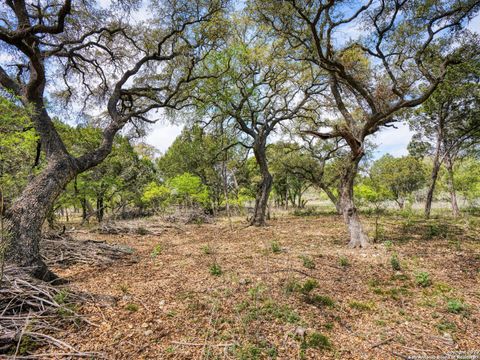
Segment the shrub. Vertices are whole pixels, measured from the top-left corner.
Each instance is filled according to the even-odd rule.
[[[423,287],[427,287],[431,285],[432,283],[430,276],[428,272],[420,272],[416,274],[416,284]]]
[[[448,227],[446,224],[440,223],[442,224],[429,224],[426,229],[425,233],[425,237],[426,239],[430,239],[438,237],[445,239],[448,237]]]

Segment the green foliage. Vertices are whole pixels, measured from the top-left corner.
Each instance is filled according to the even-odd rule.
[[[427,272],[421,271],[423,272],[419,272],[415,275],[416,283],[416,284],[422,287],[429,287],[432,283],[429,273]]]
[[[324,350],[328,350],[332,348],[332,345],[328,337],[320,333],[316,332],[312,332],[308,334],[307,335],[303,341],[301,346],[303,349],[310,348],[320,349]]]
[[[38,169],[33,168],[35,160],[36,150],[38,139],[37,135],[29,119],[29,111],[15,105],[13,101],[0,96],[0,186],[4,199],[6,205],[19,195],[21,191],[27,183],[28,176],[38,171]]]
[[[139,310],[139,306],[136,304],[134,303],[130,303],[126,305],[125,308],[127,310],[130,312],[137,312]]]
[[[429,223],[431,224],[427,224],[424,237],[427,239],[440,238],[446,239],[448,236],[448,225],[444,223]]]
[[[153,249],[151,253],[151,257],[154,258],[158,256],[162,253],[163,248],[161,244],[157,244]]]
[[[316,288],[318,287],[318,282],[314,279],[307,279],[301,286],[301,288],[299,289],[302,294],[306,295],[308,294]]]
[[[393,270],[395,271],[399,271],[401,270],[401,266],[400,261],[397,254],[393,254],[391,257],[390,262]]]
[[[259,343],[253,344],[248,343],[241,346],[237,346],[234,350],[235,358],[239,360],[249,360],[272,359],[276,359],[278,355],[278,352],[275,346],[264,341],[260,341]]]
[[[202,252],[206,255],[209,255],[214,253],[214,251],[211,247],[210,245],[206,245],[201,247]]]
[[[447,310],[452,313],[458,314],[464,312],[467,308],[466,304],[462,301],[458,299],[449,299],[447,302]]]
[[[281,246],[279,242],[275,240],[273,240],[270,244],[270,248],[272,252],[276,254],[276,253],[280,253],[282,251]]]
[[[334,300],[330,297],[325,295],[314,294],[306,297],[306,302],[315,306],[320,307],[328,307],[332,308],[336,305],[335,304]]]
[[[173,178],[167,181],[167,187],[171,189],[171,196],[176,202],[183,205],[190,206],[197,204],[207,207],[209,203],[209,197],[208,190],[199,177],[188,173],[184,173]]]
[[[427,170],[423,162],[411,156],[407,156],[396,158],[388,154],[374,162],[370,170],[370,181],[375,185],[370,185],[373,190],[373,194],[365,194],[366,198],[370,201],[376,201],[380,199],[387,200],[392,200],[396,201],[400,208],[403,208],[405,201],[413,192],[418,190],[425,186],[427,177]]]
[[[354,301],[350,301],[348,305],[349,305],[350,308],[355,309],[361,311],[369,311],[374,309],[375,307],[374,303],[370,302],[364,302],[353,300]]]
[[[66,303],[69,295],[67,290],[62,289],[61,291],[60,291],[53,297],[56,302],[60,305],[62,305]]]
[[[222,275],[223,272],[220,265],[216,262],[212,264],[209,269],[211,275],[215,276],[219,276]]]
[[[303,266],[309,269],[313,269],[315,268],[315,264],[314,260],[310,257],[305,255],[301,255],[300,258],[302,260],[303,264]]]
[[[346,268],[344,267],[348,267],[350,265],[348,260],[345,256],[341,256],[339,259],[340,266]]]
[[[157,211],[164,211],[169,204],[171,200],[171,189],[164,185],[159,184],[155,182],[150,182],[145,188],[142,195],[142,201],[153,208]]]

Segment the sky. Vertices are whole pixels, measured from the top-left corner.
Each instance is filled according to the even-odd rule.
[[[376,158],[388,153],[394,156],[402,156],[407,154],[407,146],[412,136],[412,132],[409,129],[408,125],[399,123],[395,126],[398,128],[386,128],[376,135],[373,140],[377,145],[374,156]],[[183,126],[179,125],[173,125],[165,121],[161,121],[152,126],[151,130],[146,138],[147,143],[154,146],[163,153],[165,152],[182,130]],[[469,24],[469,29],[480,34],[480,16],[476,16]]]

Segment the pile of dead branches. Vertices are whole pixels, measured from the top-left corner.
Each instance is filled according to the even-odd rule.
[[[54,333],[60,327],[77,324],[85,320],[75,313],[75,304],[84,300],[79,296],[37,280],[33,279],[22,270],[11,266],[7,266],[0,283],[0,354],[18,359],[31,358],[31,354],[36,351],[35,357],[39,357],[37,348],[45,348],[50,353],[44,354],[44,358],[75,357],[98,357],[98,354],[80,352],[70,345],[50,335]]]
[[[66,235],[57,235],[42,239],[41,250],[42,257],[49,266],[68,266],[74,264],[104,265],[113,263],[115,261],[124,260],[130,257],[133,251],[132,249],[126,246],[112,244],[108,244],[104,241],[88,240],[81,240],[75,239],[65,234]]]
[[[173,214],[168,215],[164,217],[164,221],[172,223],[189,224],[196,224],[213,223],[213,217],[205,213],[202,209],[190,209],[186,210],[178,211]]]

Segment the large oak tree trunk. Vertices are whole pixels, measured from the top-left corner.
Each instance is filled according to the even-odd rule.
[[[15,263],[17,265],[28,269],[31,274],[38,278],[48,281],[54,280],[56,277],[53,273],[49,271],[40,254],[40,246],[42,226],[47,216],[48,212],[52,207],[55,200],[61,193],[70,180],[72,180],[77,171],[74,163],[70,157],[66,156],[59,159],[52,159],[44,170],[29,183],[22,193],[7,211],[6,219],[7,217],[8,246],[6,255],[7,261]]]
[[[266,218],[268,201],[273,182],[273,178],[269,171],[267,162],[266,155],[265,141],[262,141],[254,146],[254,154],[261,173],[261,180],[258,186],[256,195],[254,213],[252,218],[250,224],[256,226],[266,226]]]
[[[359,247],[363,248],[368,246],[369,242],[368,236],[365,233],[358,214],[358,211],[354,203],[353,192],[354,180],[357,173],[360,158],[354,158],[346,165],[344,173],[341,178],[340,183],[340,199],[339,201],[343,217],[349,231],[350,237],[349,247],[355,248]]]

